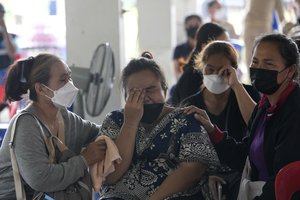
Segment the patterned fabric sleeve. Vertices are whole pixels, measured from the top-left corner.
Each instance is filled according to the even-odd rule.
[[[120,111],[114,111],[112,112],[107,114],[104,120],[103,121],[101,128],[101,130],[100,130],[102,134],[107,136],[113,139],[117,139],[115,138],[119,135],[121,127],[123,123],[123,113]]]
[[[179,158],[181,162],[197,161],[202,162],[206,164],[211,168],[212,166],[216,166],[220,165],[218,157],[213,145],[210,140],[206,131],[203,126],[190,115],[191,116],[187,116],[187,119],[188,125],[185,132],[181,134],[180,141],[180,147]]]

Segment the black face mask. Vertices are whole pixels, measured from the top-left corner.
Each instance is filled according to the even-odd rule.
[[[269,95],[274,94],[279,88],[284,81],[278,85],[277,80],[278,73],[284,72],[283,71],[288,68],[285,68],[280,71],[263,69],[257,68],[250,68],[250,78],[253,86],[260,92],[264,94]]]
[[[190,27],[186,29],[187,36],[191,38],[195,38],[196,33],[198,29],[198,27],[194,26],[196,27]]]
[[[157,119],[162,111],[163,107],[164,107],[164,103],[155,103],[153,104],[144,104],[144,110],[143,115],[141,121],[143,123],[151,124],[152,123]]]

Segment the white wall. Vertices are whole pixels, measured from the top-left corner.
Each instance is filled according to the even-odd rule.
[[[167,81],[169,84],[174,83],[175,77],[172,60],[172,53],[176,42],[175,33],[175,9],[173,0],[143,0],[141,1],[137,1],[138,15],[138,24],[139,46],[140,52],[146,50],[150,51],[153,55],[155,60],[159,63],[163,70],[166,75]]]
[[[198,1],[196,0],[137,0],[138,15],[139,47],[139,51],[148,50],[152,52],[155,60],[159,63],[165,73],[169,87],[171,87],[176,81],[174,69],[174,64],[172,59],[173,55],[174,48],[178,43],[185,42],[187,38],[184,31],[184,18],[188,15],[197,13],[198,5]]]
[[[119,109],[121,106],[121,96],[119,88],[120,72],[120,66],[124,64],[124,49],[123,30],[121,10],[121,0],[90,0],[86,1],[78,0],[65,0],[66,16],[66,35],[67,63],[70,65],[89,68],[93,53],[97,46],[101,43],[109,42],[114,52],[115,60],[115,64],[117,69],[116,74],[116,79],[112,94],[105,109],[104,109],[100,117],[93,118],[87,115],[86,118],[97,123],[101,123],[105,115],[112,110]]]

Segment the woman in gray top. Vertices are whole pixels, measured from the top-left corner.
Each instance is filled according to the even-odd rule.
[[[17,161],[22,182],[25,188],[27,199],[32,199],[34,191],[47,192],[51,192],[63,190],[83,176],[87,167],[103,159],[105,154],[106,146],[103,140],[93,142],[99,132],[100,126],[84,120],[75,114],[65,109],[72,104],[78,90],[72,83],[71,72],[69,68],[62,60],[55,56],[50,54],[40,54],[35,57],[31,57],[25,60],[21,60],[13,64],[10,68],[8,72],[6,87],[6,98],[10,101],[17,101],[22,99],[23,95],[29,91],[29,97],[31,102],[22,112],[28,112],[31,114],[25,114],[19,117],[16,126],[14,141],[14,148]],[[11,135],[11,130],[14,119],[13,118],[7,130],[0,152],[0,199],[16,199],[14,181],[9,146]],[[43,127],[45,133],[54,135],[63,140],[67,147],[77,155],[65,162],[54,164],[49,161],[49,157],[45,143],[42,135],[39,126],[32,115],[39,119]],[[62,116],[64,127],[64,138],[60,135],[58,115]],[[84,151],[81,151],[83,147],[86,147]]]

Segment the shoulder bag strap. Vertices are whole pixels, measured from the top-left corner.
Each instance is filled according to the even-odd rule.
[[[57,137],[51,134],[48,137],[45,133],[40,121],[39,121],[37,117],[33,115],[36,121],[39,126],[41,134],[46,145],[46,147],[49,153],[49,159],[50,163],[54,163],[56,159],[55,156],[55,150],[54,141],[55,143],[61,152],[67,148],[61,140]],[[59,121],[59,136],[63,136],[63,140],[64,138],[64,124],[62,116],[59,111],[57,116]],[[41,200],[45,194],[44,192],[40,192],[36,194],[36,196],[32,199],[35,200]],[[63,131],[63,133],[60,132]]]
[[[52,141],[51,142],[52,138],[52,135],[50,135],[50,137],[47,136],[44,131],[40,121],[38,120],[36,116],[33,115],[33,116],[35,119],[40,129],[40,132],[43,138],[46,145],[47,151],[48,149],[50,163],[54,163],[55,159],[55,148]]]
[[[15,119],[12,126],[11,133],[11,137],[9,145],[10,147],[10,153],[12,166],[14,181],[16,196],[17,200],[26,200],[26,197],[25,190],[21,181],[21,179],[18,166],[14,149],[14,140],[16,125],[18,118],[25,113],[20,113]]]
[[[57,118],[58,116],[59,128],[59,132],[58,134],[59,138],[51,134],[48,136],[46,135],[40,121],[39,121],[37,117],[33,115],[36,121],[39,126],[41,134],[45,142],[47,149],[49,153],[49,157],[50,163],[54,163],[55,161],[55,148],[54,144],[56,144],[58,148],[61,152],[68,148],[64,145],[64,122],[60,111],[58,111]]]
[[[49,135],[51,136],[47,136],[44,131],[40,121],[33,115],[36,121],[39,126],[41,134],[46,144],[47,149],[49,153],[49,157],[50,163],[54,163],[55,161],[55,148],[54,144],[56,144],[58,148],[61,152],[67,149],[67,148],[63,142],[62,143],[61,139],[51,134]],[[60,112],[61,111],[59,111],[57,116],[59,121],[59,137],[62,137],[63,141],[64,139],[64,124],[62,116]]]
[[[21,181],[21,179],[14,149],[14,141],[16,125],[18,119],[21,115],[28,114],[32,116],[36,121],[39,126],[41,134],[46,144],[47,149],[49,153],[49,158],[51,163],[53,163],[55,159],[55,148],[53,144],[53,140],[56,140],[57,145],[60,151],[67,149],[67,148],[61,140],[55,136],[51,135],[50,137],[47,137],[40,122],[35,115],[32,114],[28,112],[23,112],[18,115],[14,121],[12,126],[11,133],[11,137],[9,145],[10,147],[10,153],[13,172],[14,181],[17,200],[26,200],[26,197],[25,190]],[[59,135],[64,141],[64,124],[62,116],[60,112],[58,113],[59,127]]]
[[[15,153],[14,148],[14,142],[16,125],[18,120],[21,115],[28,114],[32,116],[36,121],[39,126],[43,137],[46,142],[48,140],[45,140],[46,135],[45,135],[42,127],[40,123],[36,117],[32,114],[28,112],[22,112],[24,113],[20,113],[16,118],[13,123],[11,131],[11,137],[9,145],[10,147],[10,153],[14,180],[16,195],[17,200],[26,200],[26,197],[25,190],[21,181],[21,179],[19,169],[17,162]],[[47,146],[48,149],[48,144],[46,144]]]
[[[58,138],[62,141],[60,142],[65,143],[65,136],[64,121],[62,115],[60,111],[58,111],[57,116],[59,125]]]

